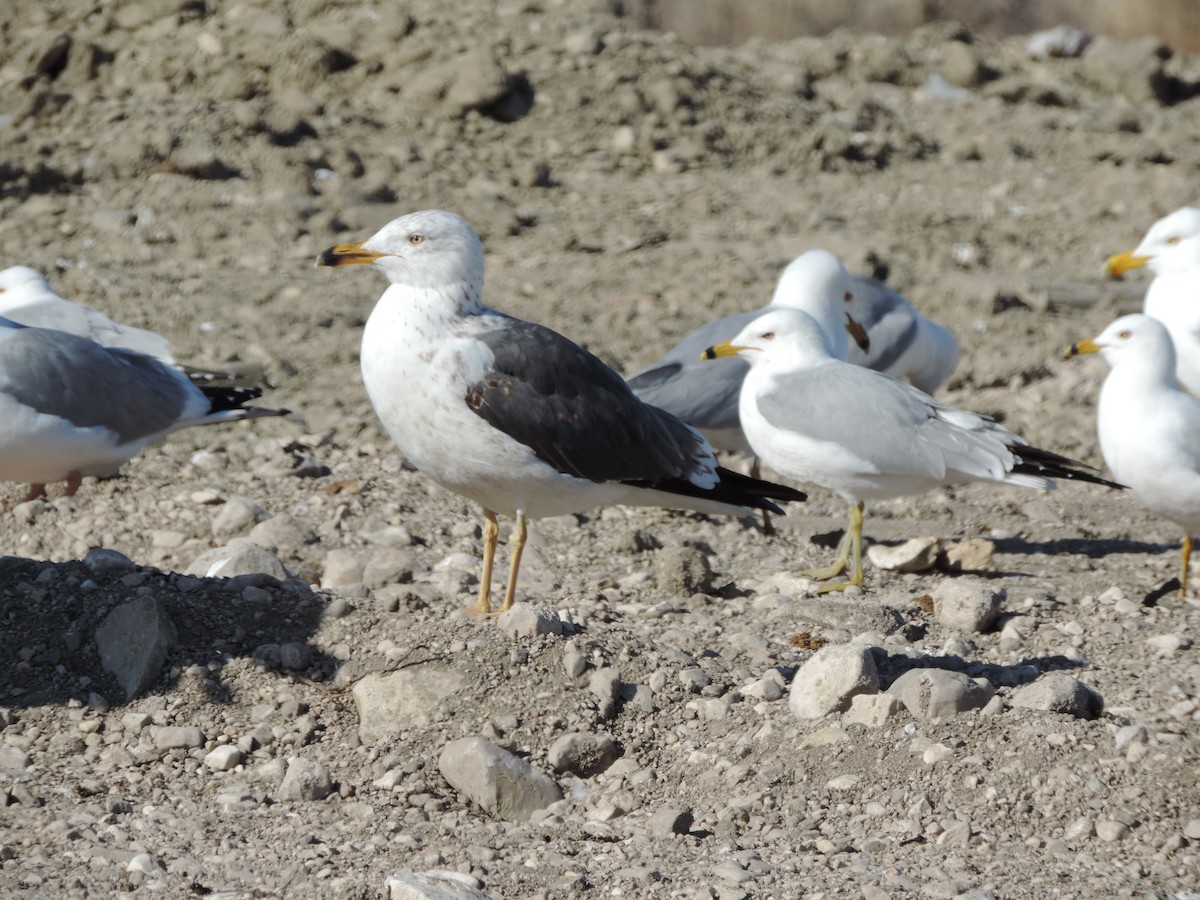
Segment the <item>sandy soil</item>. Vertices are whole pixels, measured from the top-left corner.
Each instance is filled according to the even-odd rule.
[[[1095,41],[1080,59],[1031,60],[1021,39],[986,41],[944,24],[896,40],[853,35],[698,50],[613,16],[607,3],[377,4],[300,0],[259,5],[139,0],[98,5],[18,4],[0,23],[0,262],[43,269],[63,294],[169,336],[180,358],[202,364],[263,364],[274,387],[266,399],[303,417],[183,433],[130,463],[126,475],[0,518],[0,769],[0,887],[7,896],[379,896],[395,871],[453,870],[469,881],[406,896],[929,897],[1200,896],[1198,603],[1169,590],[1178,565],[1178,531],[1118,494],[1072,484],[1050,494],[980,487],[947,490],[869,510],[869,540],[986,538],[996,550],[988,570],[967,576],[870,570],[862,596],[816,602],[793,572],[825,557],[845,509],[820,489],[769,539],[745,524],[656,510],[612,510],[540,523],[523,572],[522,597],[565,621],[565,635],[519,634],[457,613],[475,591],[480,513],[407,469],[375,421],[357,372],[360,331],[383,281],[370,271],[313,269],[322,247],[366,236],[399,213],[437,205],[463,213],[485,238],[490,305],[558,329],[630,372],[707,318],[763,304],[785,262],[818,245],[887,280],[958,335],[965,353],[942,398],[997,417],[1033,442],[1100,465],[1093,421],[1103,362],[1061,359],[1062,348],[1138,304],[1145,282],[1104,283],[1100,266],[1165,212],[1188,202],[1200,159],[1200,60],[1145,42]],[[983,709],[929,722],[899,708],[876,726],[794,716],[785,688],[819,644],[869,646],[884,688],[911,668],[945,669],[986,680],[996,699]],[[450,740],[480,735],[554,777],[566,798],[520,822],[492,814],[446,782],[438,758]],[[167,614],[177,632],[154,684],[132,701],[101,661],[96,627],[130,600]],[[927,610],[940,584],[973,579],[1004,593],[1000,620],[984,633],[952,628]],[[282,578],[188,576],[203,553],[247,535],[279,557]],[[1062,671],[1104,695],[1095,719],[1019,707],[1018,689]],[[620,757],[601,773],[555,772],[552,744],[570,732],[612,737]],[[368,725],[353,688],[380,674],[408,673],[394,718]],[[297,758],[329,778],[299,792],[283,776]],[[125,554],[131,567],[81,563],[97,546]]]

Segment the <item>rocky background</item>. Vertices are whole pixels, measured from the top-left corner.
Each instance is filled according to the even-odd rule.
[[[944,22],[890,38],[850,33],[702,49],[640,26],[602,2],[399,3],[132,1],[10,4],[0,22],[0,262],[43,269],[62,294],[168,335],[182,360],[266,371],[269,403],[298,410],[296,417],[185,432],[131,462],[123,479],[87,483],[76,497],[16,505],[24,486],[5,487],[0,541],[0,888],[7,896],[570,897],[1195,897],[1200,889],[1200,666],[1194,646],[1200,607],[1174,590],[1180,534],[1121,495],[1072,484],[1050,494],[984,487],[940,491],[868,510],[875,560],[861,595],[818,599],[796,570],[828,558],[845,506],[819,489],[768,539],[749,524],[655,510],[614,509],[537,523],[521,576],[522,607],[496,622],[462,616],[476,589],[480,512],[409,471],[375,421],[356,370],[361,327],[384,283],[372,271],[313,269],[322,247],[363,238],[399,213],[437,205],[464,213],[485,238],[492,305],[563,331],[626,372],[646,363],[700,322],[765,302],[785,262],[819,245],[891,283],[959,335],[964,356],[942,397],[999,418],[1032,441],[1100,465],[1093,421],[1103,362],[1060,359],[1063,347],[1138,305],[1145,282],[1104,283],[1100,264],[1192,195],[1200,159],[1200,60],[1150,39],[986,37]]]

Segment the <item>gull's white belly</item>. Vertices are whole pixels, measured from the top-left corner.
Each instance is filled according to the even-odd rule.
[[[31,484],[41,484],[64,480],[70,471],[77,470],[84,474],[110,474],[139,450],[142,443],[119,446],[115,434],[104,427],[79,428],[62,418],[38,413],[7,395],[0,394],[0,479]]]

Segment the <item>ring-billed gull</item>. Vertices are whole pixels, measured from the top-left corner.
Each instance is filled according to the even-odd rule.
[[[1111,277],[1118,277],[1131,270],[1146,266],[1156,275],[1145,294],[1143,312],[1165,324],[1176,350],[1176,376],[1183,387],[1193,395],[1200,396],[1200,302],[1196,299],[1200,293],[1200,209],[1184,207],[1155,222],[1135,250],[1115,255],[1107,259],[1106,270]]]
[[[1176,352],[1168,331],[1158,320],[1145,315],[1128,315],[1113,321],[1096,339],[1079,341],[1070,348],[1068,355],[1100,352],[1111,368],[1100,394],[1096,428],[1102,453],[1112,475],[1130,487],[1134,497],[1149,509],[1184,528],[1180,593],[1186,593],[1189,564],[1194,536],[1200,534],[1200,401],[1180,389],[1174,377]]]
[[[754,451],[777,472],[831,489],[851,505],[850,522],[833,565],[804,572],[820,580],[832,579],[850,567],[849,580],[822,586],[822,592],[862,585],[861,536],[864,501],[913,495],[945,483],[996,482],[1050,489],[1054,478],[1070,478],[1119,487],[1080,468],[1082,464],[1052,452],[1036,448],[984,416],[948,407],[911,385],[830,356],[821,327],[808,315],[798,310],[777,310],[758,318],[731,341],[708,349],[707,358],[741,355],[751,365],[740,395],[740,419]]]
[[[189,426],[288,414],[287,411],[243,406],[263,393],[257,388],[199,386],[178,370],[144,354],[121,348],[107,348],[86,338],[56,330],[26,326],[0,316],[0,479],[30,484],[25,501],[43,496],[46,483],[66,480],[68,497],[75,494],[84,475],[109,476],[146,446],[176,430]]]
[[[460,215],[434,209],[400,217],[363,242],[332,247],[318,256],[318,265],[374,264],[390,282],[370,316],[363,334],[361,365],[366,390],[383,424],[408,461],[434,481],[482,505],[485,518],[482,576],[475,612],[491,613],[490,584],[498,533],[497,513],[514,517],[512,556],[502,612],[512,606],[528,519],[559,515],[611,504],[666,505],[720,513],[742,512],[747,507],[780,511],[771,500],[800,500],[803,493],[718,468],[712,448],[694,428],[637,399],[618,375],[577,344],[542,326],[513,318],[483,305],[484,254],[478,236]]]
[[[823,327],[832,356],[912,380],[925,390],[934,390],[958,363],[958,343],[950,332],[920,315],[904,297],[871,277],[851,275],[836,256],[822,249],[810,249],[796,258],[783,270],[769,305],[707,323],[686,336],[657,361],[630,376],[629,383],[640,399],[671,412],[701,430],[716,449],[754,456],[738,417],[739,392],[748,367],[742,359],[730,358],[707,364],[700,359],[705,348],[730,340],[759,317],[778,308],[798,309],[808,313]],[[756,456],[750,471],[755,477],[760,473]],[[764,513],[764,531],[772,533],[769,517]],[[848,325],[855,339],[847,341]]]

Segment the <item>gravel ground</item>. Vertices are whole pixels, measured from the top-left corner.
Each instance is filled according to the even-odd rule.
[[[262,366],[273,386],[265,400],[298,416],[181,433],[131,462],[124,477],[16,507],[24,486],[4,487],[0,569],[0,889],[6,896],[439,897],[1200,897],[1199,602],[1176,591],[1179,533],[1123,495],[1073,484],[1049,494],[979,485],[874,506],[865,531],[877,554],[916,539],[942,540],[940,563],[915,573],[871,567],[862,594],[818,600],[797,570],[828,558],[845,505],[817,488],[770,539],[747,523],[658,510],[613,509],[536,523],[522,573],[522,606],[496,622],[462,616],[476,589],[481,514],[408,469],[376,422],[357,374],[362,324],[384,283],[372,272],[313,269],[322,247],[365,237],[399,213],[438,205],[467,215],[486,242],[491,305],[564,331],[625,372],[637,369],[704,320],[764,303],[784,263],[818,245],[894,285],[960,337],[964,359],[941,395],[950,403],[993,414],[1033,442],[1100,465],[1093,421],[1103,362],[1061,359],[1062,348],[1138,305],[1145,282],[1104,283],[1100,265],[1166,212],[1189,201],[1200,160],[1200,60],[1148,42],[1093,41],[1079,58],[1031,58],[1024,39],[982,40],[953,25],[932,25],[899,40],[851,34],[700,50],[613,16],[609,3],[377,4],[276,0],[262,5],[136,0],[98,4],[19,4],[0,20],[0,263],[40,267],[63,294],[169,336],[179,358],[199,364]]]

